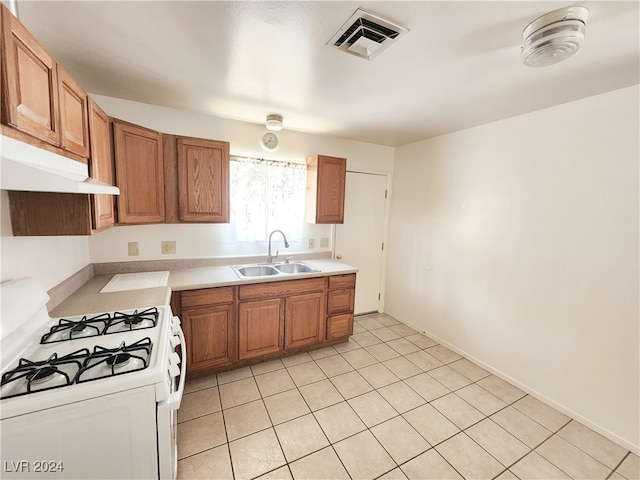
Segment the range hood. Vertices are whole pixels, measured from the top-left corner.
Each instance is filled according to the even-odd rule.
[[[41,149],[1,134],[0,139],[0,156],[1,160],[0,189],[7,190],[91,194],[104,194],[119,195],[120,191],[118,187],[100,182],[90,178],[87,165],[49,151]]]

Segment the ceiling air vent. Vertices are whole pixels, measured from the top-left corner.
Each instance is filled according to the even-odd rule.
[[[360,9],[358,9],[330,40],[327,44],[343,51],[367,59],[371,59],[396,41],[399,37],[408,32],[408,30],[382,18],[368,13]]]

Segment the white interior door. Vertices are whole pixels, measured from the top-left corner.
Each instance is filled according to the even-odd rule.
[[[355,314],[379,311],[382,274],[384,230],[386,206],[386,192],[387,176],[354,172],[347,172],[346,177],[344,224],[336,225],[335,254],[338,259],[359,269],[357,276],[355,302]]]

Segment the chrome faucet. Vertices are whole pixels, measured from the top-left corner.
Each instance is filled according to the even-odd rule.
[[[289,244],[284,233],[280,230],[275,230],[270,233],[268,243],[268,247],[267,264],[272,264],[273,262],[273,258],[271,252],[271,239],[273,234],[277,232],[281,234],[284,240],[284,242],[285,248],[289,248]],[[276,258],[279,252],[277,250],[276,253]]]

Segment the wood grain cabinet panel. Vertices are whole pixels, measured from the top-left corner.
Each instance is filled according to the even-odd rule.
[[[304,293],[321,292],[325,290],[326,286],[326,282],[324,278],[306,278],[306,279],[271,282],[241,285],[238,294],[240,300],[248,300],[278,297],[285,297]]]
[[[353,298],[355,275],[339,275],[326,277],[314,277],[296,280],[277,281],[185,291],[173,293],[171,304],[173,312],[181,316],[186,339],[189,376],[198,376],[248,365],[344,341],[353,333]],[[346,312],[329,315],[327,307],[330,303],[327,296],[332,294],[339,300],[335,302],[335,310]],[[347,287],[328,291],[327,287],[335,276],[334,285]]]
[[[117,184],[121,192],[117,199],[117,215],[118,223],[123,224],[160,223],[165,221],[163,151],[162,135],[158,132],[118,120],[113,120],[115,159]]]
[[[185,336],[188,340],[187,355],[187,371],[191,373],[227,365],[235,361],[233,308],[231,304],[223,304],[191,309],[183,309],[181,318],[185,331]]]
[[[65,193],[21,191],[9,191],[9,206],[13,236],[48,236],[71,235],[91,235],[91,217],[89,195]]]
[[[90,176],[94,179],[104,183],[113,185],[115,181],[114,172],[110,119],[90,97],[88,101],[89,121],[90,156],[89,166],[90,170]],[[114,225],[115,221],[114,200],[113,195],[101,194],[99,195],[91,195],[92,225],[94,230],[101,231]]]
[[[62,148],[83,157],[89,157],[89,132],[88,111],[87,102],[88,98],[84,89],[59,65],[57,65],[58,87],[58,93],[60,109],[60,127],[61,137],[60,141]]]
[[[327,298],[327,314],[330,315],[348,312],[353,312],[354,309],[355,293],[354,289],[340,289],[342,290],[329,291]]]
[[[326,340],[332,340],[349,336],[353,334],[353,314],[346,314],[342,315],[339,315],[328,317],[327,321],[326,336]]]
[[[11,126],[36,138],[56,146],[60,145],[58,109],[58,85],[56,63],[52,56],[42,47],[34,36],[12,15],[6,7],[2,6],[2,88],[2,123]]]
[[[183,309],[218,304],[233,303],[234,299],[234,287],[219,287],[215,288],[211,288],[194,290],[181,292],[181,304]]]
[[[178,137],[177,142],[178,186],[178,200],[179,222],[225,223],[229,223],[229,143],[200,139]]]
[[[285,305],[285,340],[284,345],[285,349],[290,349],[320,343],[324,338],[325,296],[324,292],[310,294],[293,296],[286,298]]]
[[[284,301],[279,298],[249,302],[242,302],[238,304],[239,354],[239,360],[248,359],[278,352],[283,349],[284,309]]]
[[[181,318],[187,345],[187,371],[189,376],[199,375],[231,365],[238,361],[237,354],[237,326],[235,300],[235,287],[217,287],[179,292],[173,292],[171,301],[172,311]]]
[[[344,207],[346,176],[346,159],[335,157],[317,155],[307,158],[307,182],[306,205],[306,222],[320,224],[344,224]]]
[[[330,276],[328,283],[327,301],[326,340],[333,340],[341,338],[345,338],[353,334],[354,307],[355,301],[355,290],[356,274],[347,274]]]

